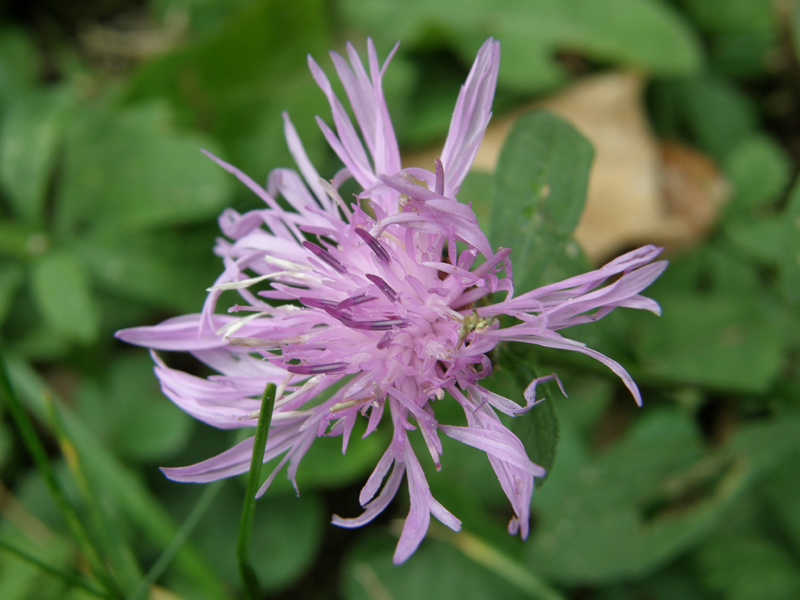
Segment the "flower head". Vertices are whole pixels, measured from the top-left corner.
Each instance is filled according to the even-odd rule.
[[[440,469],[441,433],[485,452],[514,511],[508,531],[527,536],[534,478],[544,476],[544,469],[530,461],[520,440],[500,421],[496,411],[515,416],[534,406],[536,380],[526,389],[524,406],[484,389],[480,383],[493,369],[488,354],[501,341],[517,341],[584,353],[601,361],[622,378],[638,403],[641,397],[633,381],[618,363],[558,333],[561,329],[600,318],[618,306],[658,311],[657,303],[638,294],[664,270],[665,262],[652,262],[661,250],[650,246],[628,253],[595,271],[515,296],[508,248],[492,249],[471,208],[455,199],[489,123],[499,61],[499,43],[490,39],[482,46],[458,98],[443,152],[431,171],[401,167],[398,147],[380,84],[389,58],[382,66],[370,41],[367,71],[352,46],[347,46],[348,59],[330,54],[358,124],[354,126],[319,65],[309,58],[311,73],[331,104],[334,130],[318,118],[324,136],[345,166],[329,183],[319,179],[288,117],[284,115],[285,136],[299,170],[277,169],[270,174],[265,189],[231,165],[210,157],[254,192],[265,206],[242,215],[229,208],[219,218],[224,237],[215,246],[225,265],[200,313],[171,319],[159,325],[119,331],[118,338],[157,350],[187,351],[220,374],[203,379],[168,367],[154,351],[155,369],[165,394],[187,413],[217,428],[254,427],[265,385],[274,382],[278,390],[264,461],[280,459],[258,494],[262,494],[285,465],[293,483],[302,457],[318,436],[341,436],[344,452],[357,419],[366,419],[366,437],[379,427],[393,427],[391,442],[358,497],[365,511],[355,518],[333,517],[333,523],[346,527],[362,526],[384,510],[406,478],[411,506],[393,560],[407,560],[426,534],[431,514],[456,531],[461,522],[432,497],[422,467],[408,439],[421,434],[435,467]],[[208,482],[248,471],[253,442],[251,437],[216,457],[188,467],[163,469],[175,481]],[[448,397],[462,407],[468,426],[443,425],[436,419],[435,403]],[[243,301],[228,315],[215,314],[216,301],[225,290],[236,290]],[[345,202],[336,189],[351,176],[362,190],[355,201]],[[512,316],[517,323],[501,329],[499,316]],[[276,200],[281,196],[292,209],[286,209]],[[490,303],[496,291],[504,299]]]

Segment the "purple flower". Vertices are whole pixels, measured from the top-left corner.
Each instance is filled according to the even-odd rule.
[[[258,494],[262,494],[285,465],[293,483],[302,457],[318,436],[342,436],[343,453],[357,419],[366,419],[366,437],[380,426],[393,428],[391,442],[360,493],[363,514],[354,518],[333,517],[333,523],[347,528],[364,525],[383,511],[407,479],[411,507],[393,559],[398,564],[408,559],[426,534],[431,514],[456,531],[461,522],[434,499],[408,436],[421,434],[435,468],[440,469],[441,433],[485,452],[514,511],[508,531],[527,537],[534,478],[544,476],[544,469],[530,461],[520,440],[499,420],[496,411],[515,416],[535,405],[535,385],[550,376],[532,381],[524,393],[525,406],[484,389],[479,382],[493,370],[488,353],[502,341],[517,341],[584,353],[604,363],[624,381],[638,403],[641,397],[632,379],[618,363],[558,333],[562,328],[599,319],[619,306],[660,312],[657,303],[638,294],[664,270],[665,262],[652,262],[661,250],[650,245],[631,252],[594,271],[515,296],[508,248],[493,250],[470,207],[455,200],[489,122],[499,62],[499,43],[490,39],[482,46],[458,98],[443,152],[432,170],[401,168],[399,151],[382,90],[384,70],[370,41],[367,72],[352,46],[347,46],[348,59],[330,53],[356,119],[354,126],[319,65],[309,58],[310,71],[331,104],[334,129],[317,119],[326,139],[345,166],[329,183],[321,180],[308,158],[288,116],[284,115],[285,136],[299,170],[277,169],[269,175],[265,189],[231,165],[211,157],[260,197],[265,206],[242,215],[228,208],[219,219],[223,234],[215,248],[225,265],[200,314],[181,316],[155,326],[118,331],[119,339],[156,350],[187,351],[220,374],[203,379],[168,367],[154,351],[155,370],[165,394],[190,415],[218,428],[254,427],[266,383],[275,383],[278,391],[264,461],[280,459]],[[216,457],[188,467],[162,469],[175,481],[208,482],[248,471],[253,441],[251,437]],[[434,410],[436,401],[460,403],[468,426],[440,425]],[[236,290],[243,300],[226,315],[215,314],[215,304],[224,290]],[[355,201],[345,202],[336,191],[351,176],[363,190]],[[499,316],[512,316],[517,323],[501,329]],[[277,198],[281,196],[292,209],[285,209]],[[490,303],[497,291],[502,300]]]

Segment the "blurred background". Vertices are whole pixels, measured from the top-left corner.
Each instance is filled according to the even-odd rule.
[[[319,439],[299,468],[299,499],[282,475],[257,507],[252,558],[266,597],[284,599],[516,598],[595,600],[800,599],[800,188],[793,184],[800,159],[800,6],[793,0],[301,0],[6,0],[0,9],[0,344],[13,388],[33,427],[15,426],[7,389],[0,405],[0,599],[96,599],[99,588],[117,590],[107,598],[230,599],[241,595],[234,554],[244,481],[194,487],[165,480],[157,467],[191,464],[227,448],[237,436],[196,423],[161,395],[146,351],[116,342],[113,331],[199,310],[221,266],[212,249],[222,208],[253,209],[259,201],[198,151],[206,148],[263,182],[271,168],[293,166],[283,139],[281,111],[288,110],[319,173],[330,178],[339,167],[313,120],[317,114],[330,123],[328,105],[307,71],[307,53],[333,74],[327,50],[343,51],[347,39],[363,54],[371,36],[382,59],[401,40],[385,80],[386,95],[407,165],[430,167],[448,127],[456,96],[480,44],[490,35],[500,40],[502,56],[493,124],[462,194],[484,221],[492,214],[491,174],[511,123],[527,110],[545,108],[563,116],[591,140],[596,152],[586,207],[573,239],[560,240],[571,256],[567,265],[547,247],[529,259],[543,284],[553,274],[587,267],[644,242],[665,245],[672,266],[647,292],[663,306],[663,317],[619,312],[574,335],[623,363],[641,386],[646,404],[639,410],[612,374],[584,360],[525,349],[517,353],[520,375],[497,369],[495,388],[518,398],[530,373],[557,369],[570,398],[549,394],[547,405],[558,413],[560,440],[552,473],[534,495],[532,535],[526,543],[505,533],[511,511],[483,453],[444,440],[443,470],[428,473],[434,495],[465,523],[457,536],[435,524],[417,553],[401,568],[390,564],[398,523],[408,510],[403,491],[380,519],[359,531],[330,526],[330,514],[357,515],[357,494],[389,440],[386,430],[352,443],[344,458],[337,439]],[[38,464],[22,442],[33,436],[43,443]],[[65,501],[53,500],[53,475]],[[97,578],[87,588],[79,585],[93,569]]]

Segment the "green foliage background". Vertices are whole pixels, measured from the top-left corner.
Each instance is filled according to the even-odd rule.
[[[320,173],[332,175],[338,168],[313,119],[330,114],[306,67],[309,53],[331,73],[325,53],[351,39],[362,52],[370,35],[383,57],[398,39],[402,42],[384,83],[400,144],[411,149],[441,143],[458,90],[480,43],[491,34],[502,42],[496,115],[590,73],[629,67],[646,74],[650,123],[662,138],[679,140],[714,157],[734,191],[716,227],[699,245],[670,255],[671,267],[647,292],[663,306],[663,317],[619,312],[575,335],[624,363],[641,385],[646,406],[639,410],[605,368],[563,353],[514,348],[498,353],[490,388],[517,398],[533,375],[557,370],[571,398],[547,388],[545,403],[512,423],[533,457],[552,469],[533,499],[533,532],[527,543],[504,533],[510,510],[483,454],[444,439],[443,471],[429,474],[433,494],[464,521],[465,531],[455,535],[435,524],[419,551],[400,568],[390,564],[399,519],[407,510],[401,493],[384,518],[359,531],[329,526],[330,513],[357,514],[357,492],[386,445],[386,430],[353,444],[343,458],[337,440],[317,440],[298,475],[300,498],[282,477],[257,505],[250,556],[265,597],[328,599],[509,598],[605,600],[789,600],[800,597],[800,183],[793,183],[800,157],[800,7],[795,0],[301,0],[6,1],[0,15],[0,344],[14,393],[3,387],[0,411],[0,599],[113,598],[231,599],[242,595],[235,553],[245,480],[198,487],[164,481],[157,466],[189,464],[227,448],[237,436],[197,424],[162,397],[145,351],[116,343],[113,331],[198,310],[220,267],[212,252],[217,216],[228,205],[246,211],[258,202],[198,151],[208,149],[262,181],[273,167],[293,166],[283,140],[281,111],[288,111]],[[556,280],[587,268],[571,235],[582,210],[593,149],[570,125],[546,113],[523,116],[512,133],[495,176],[470,175],[461,198],[472,202],[495,244],[511,245],[519,291]]]

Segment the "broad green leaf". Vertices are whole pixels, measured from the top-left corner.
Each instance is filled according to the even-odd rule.
[[[765,216],[757,219],[749,218],[735,219],[725,225],[725,233],[735,245],[739,249],[745,252],[750,257],[771,266],[777,265],[784,260],[784,253],[787,249],[784,233],[787,228],[785,217],[781,214]]]
[[[534,504],[538,525],[533,538],[524,549],[530,565],[542,574],[564,582],[608,582],[632,576],[640,576],[663,564],[701,539],[721,519],[725,507],[740,493],[742,477],[724,461],[710,464],[703,470],[695,466],[703,453],[699,434],[690,418],[674,410],[656,410],[649,414],[638,416],[626,436],[606,453],[598,458],[555,470]],[[721,477],[721,481],[712,492],[701,492],[705,478]]]
[[[38,89],[16,97],[5,110],[0,131],[0,180],[16,214],[20,219],[30,224],[43,226],[43,212],[45,196],[55,162],[56,152],[62,140],[63,130],[75,102],[72,88],[60,87],[52,89]]]
[[[477,564],[448,544],[432,539],[430,535],[404,565],[392,565],[392,556],[397,539],[386,536],[372,536],[361,540],[348,555],[344,568],[341,584],[343,598],[347,600],[372,600],[377,597],[403,599],[420,598],[460,598],[464,599],[497,598],[512,600],[527,598],[536,598],[514,587],[494,573]]]
[[[62,184],[57,199],[57,228],[63,235],[86,229],[114,230],[123,236],[123,224],[132,236],[136,230],[149,227],[162,227],[210,218],[218,214],[227,203],[232,185],[231,177],[200,152],[201,147],[215,154],[217,147],[208,137],[194,134],[179,134],[173,129],[170,112],[164,104],[150,104],[118,112],[96,109],[91,112],[87,110],[68,132]]]
[[[796,452],[792,453],[782,461],[770,473],[765,483],[765,493],[770,511],[776,516],[780,523],[783,532],[792,543],[796,552],[800,550],[800,513],[797,509],[797,499],[800,495],[800,478],[796,477],[800,469],[800,447]]]
[[[709,62],[713,70],[732,77],[746,77],[761,76],[772,71],[771,63],[776,53],[780,51],[778,47],[781,35],[780,16],[781,12],[771,0],[707,0],[700,2],[689,0],[679,0],[679,4],[698,28],[709,37],[708,48]]]
[[[748,215],[751,211],[760,209],[779,198],[784,192],[790,180],[792,167],[789,158],[781,147],[769,137],[758,135],[747,139],[741,143],[729,154],[725,163],[725,170],[734,188],[732,202],[727,208],[730,213]]]
[[[192,228],[183,228],[178,236],[174,231],[160,230],[129,236],[123,231],[112,229],[93,236],[73,241],[71,247],[84,263],[99,287],[116,295],[140,302],[178,312],[198,312],[206,296],[206,290],[214,281],[222,268],[220,259],[213,254],[214,237],[220,234],[216,226]]]
[[[583,209],[593,151],[591,145],[572,126],[553,114],[542,111],[526,114],[516,122],[501,153],[495,175],[494,200],[491,216],[491,242],[496,246],[511,247],[516,290],[523,292],[574,274],[584,266],[580,249],[569,237],[577,223]]]
[[[145,353],[137,353],[115,359],[104,385],[85,383],[78,396],[78,406],[82,416],[95,433],[104,437],[108,444],[118,455],[138,462],[154,462],[169,457],[182,448],[186,442],[192,420],[164,396],[154,375],[152,359]]]
[[[479,223],[483,231],[489,231],[491,219],[491,213],[493,209],[493,188],[494,184],[493,175],[473,170],[468,173],[458,193],[458,200],[463,203],[470,204],[477,217]]]
[[[763,394],[769,387],[783,366],[783,346],[781,337],[768,316],[760,313],[758,303],[745,296],[738,297],[719,293],[701,296],[680,292],[667,295],[663,294],[658,298],[663,311],[661,319],[641,319],[635,316],[637,335],[634,341],[636,352],[643,369],[649,376],[674,383],[705,386],[713,389]]]
[[[710,154],[723,164],[738,144],[758,133],[758,120],[756,108],[748,97],[726,80],[710,75],[710,76],[671,80],[654,83],[652,91],[655,124],[664,136],[684,136],[688,133],[692,142]]]
[[[800,596],[800,568],[790,555],[779,546],[760,536],[718,536],[707,543],[700,549],[696,558],[699,570],[708,587],[730,600],[791,600]]]
[[[44,320],[52,328],[55,335],[86,344],[93,342],[99,333],[100,319],[86,271],[83,264],[73,254],[60,250],[54,250],[47,253],[33,263],[31,277],[32,292]]]
[[[675,12],[657,0],[619,0],[613,3],[590,0],[503,0],[499,2],[480,0],[461,2],[454,0],[382,0],[365,4],[354,0],[347,0],[341,4],[345,20],[387,44],[399,39],[413,46],[450,39],[465,61],[471,62],[479,43],[491,34],[501,41],[503,48],[499,82],[503,85],[530,91],[554,86],[564,80],[565,74],[556,57],[560,51],[574,52],[596,61],[618,63],[654,74],[666,75],[687,74],[696,70],[700,62],[699,46],[691,31]]]
[[[562,395],[556,386],[548,382],[536,386],[536,399],[541,401],[527,412],[512,419],[509,426],[522,442],[530,460],[544,468],[549,475],[556,461],[556,454],[559,437],[559,424],[555,403]],[[506,344],[502,349],[496,361],[491,378],[486,384],[493,392],[503,395],[524,407],[526,401],[523,395],[526,387],[538,376],[546,375],[546,373],[535,372],[533,365],[534,361],[525,347],[516,347]],[[536,486],[541,486],[547,478],[535,479]]]

